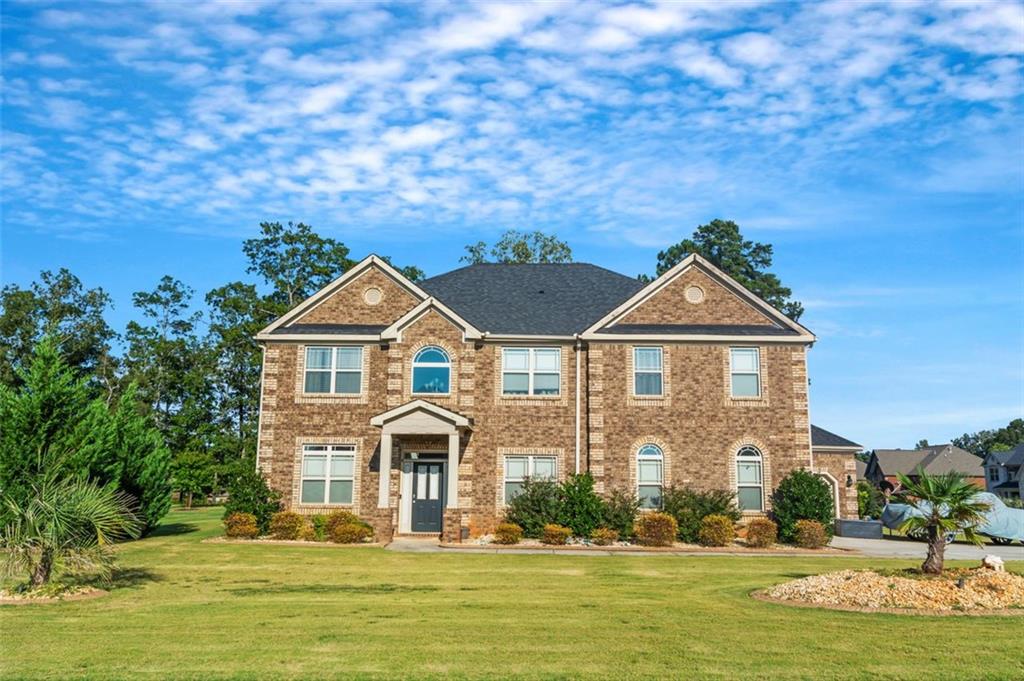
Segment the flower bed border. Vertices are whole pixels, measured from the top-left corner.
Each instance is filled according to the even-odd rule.
[[[283,540],[259,538],[250,539],[238,538],[231,538],[223,536],[216,536],[201,540],[200,543],[219,544],[272,545],[292,546],[350,548],[355,547],[382,547],[385,545],[379,542],[337,543],[328,541]]]
[[[890,614],[912,616],[926,616],[947,617],[954,616],[989,617],[1013,617],[1024,616],[1024,608],[979,609],[965,610],[946,609],[948,610],[931,609],[882,607],[874,608],[863,606],[819,604],[802,601],[775,598],[767,595],[768,588],[750,592],[750,598],[763,602],[793,607],[815,609],[839,611],[868,614]]]
[[[688,555],[713,554],[739,556],[786,556],[793,555],[820,556],[842,556],[859,555],[858,551],[836,547],[825,547],[821,549],[804,549],[796,547],[787,547],[778,549],[750,548],[738,545],[730,547],[707,547],[685,544],[681,544],[665,547],[650,547],[637,545],[621,546],[607,546],[574,544],[566,545],[524,544],[505,545],[493,543],[486,544],[464,543],[439,543],[441,549],[506,552],[541,551],[548,552],[641,553],[676,555]]]

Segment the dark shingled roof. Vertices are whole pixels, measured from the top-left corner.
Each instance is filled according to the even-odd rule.
[[[861,445],[817,426],[811,424],[811,438],[812,446],[827,447],[854,447],[861,448]]]
[[[877,463],[885,475],[894,475],[901,473],[908,475],[916,475],[919,467],[929,474],[934,475],[954,472],[969,476],[980,477],[984,475],[982,459],[964,450],[949,444],[931,446],[920,450],[905,450],[897,449],[891,450],[875,449],[874,453]]]
[[[438,299],[481,331],[496,334],[548,335],[569,336],[581,332],[638,291],[644,285],[640,281],[594,265],[581,263],[562,263],[558,264],[482,264],[472,265],[418,282],[421,288]]]
[[[787,328],[782,328],[772,325],[703,325],[681,324],[619,324],[601,329],[597,333],[616,334],[662,334],[685,335],[743,335],[756,336],[760,335],[783,336],[792,336],[799,335],[797,331]]]
[[[1020,444],[1011,450],[999,452],[992,452],[989,456],[990,461],[1011,468],[1024,466],[1024,444]]]
[[[378,334],[388,327],[381,325],[335,324],[293,324],[274,329],[270,335],[299,334],[336,334],[369,335]]]

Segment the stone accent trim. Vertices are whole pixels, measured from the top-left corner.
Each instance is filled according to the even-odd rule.
[[[295,402],[301,404],[368,404],[368,394],[370,367],[370,354],[374,346],[362,344],[338,343],[317,343],[305,345],[296,345],[296,371]],[[362,347],[362,359],[360,391],[358,395],[354,395],[319,393],[306,393],[304,389],[305,355],[307,347]]]
[[[626,402],[628,406],[643,407],[670,407],[672,403],[671,368],[670,345],[654,343],[650,344],[636,344],[629,346],[626,359],[626,370],[628,386],[628,394]],[[654,348],[659,346],[662,350],[662,396],[643,396],[635,394],[635,361],[634,352],[635,348],[644,348],[647,347]]]
[[[771,471],[771,457],[769,447],[760,439],[753,437],[744,437],[733,442],[728,451],[729,471],[729,480],[730,490],[737,493],[737,475],[736,456],[740,449],[746,446],[753,446],[760,451],[762,458],[762,483],[763,511],[742,511],[744,517],[752,517],[764,515],[771,510],[771,496],[774,486]]]
[[[638,490],[638,454],[641,447],[648,444],[653,444],[661,449],[663,458],[662,485],[663,489],[674,484],[671,472],[671,463],[673,455],[671,448],[663,439],[649,435],[635,439],[630,447],[629,478],[630,489],[626,490],[637,496]]]
[[[725,392],[724,397],[726,406],[754,408],[771,406],[767,376],[767,354],[763,346],[757,346],[738,344],[723,345],[723,368]],[[731,393],[731,354],[729,350],[734,347],[758,347],[760,397],[733,397]]]
[[[310,436],[297,436],[295,440],[293,480],[291,495],[290,509],[302,514],[325,514],[337,510],[349,510],[358,515],[360,511],[360,496],[362,471],[366,463],[363,456],[364,448],[364,438],[356,437],[312,435]],[[301,470],[303,454],[303,446],[308,444],[351,445],[355,447],[354,455],[352,504],[301,504]]]
[[[553,405],[564,406],[569,405],[569,395],[574,386],[574,367],[571,356],[573,352],[572,346],[553,344],[538,343],[515,345],[507,344],[499,345],[496,349],[494,379],[495,404],[513,404],[529,406],[549,406]],[[504,348],[556,348],[560,349],[560,362],[559,395],[504,395],[502,391],[502,357]]]

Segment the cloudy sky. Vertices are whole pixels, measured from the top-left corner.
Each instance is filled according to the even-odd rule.
[[[776,271],[808,309],[802,321],[820,336],[811,354],[812,421],[871,447],[912,445],[923,436],[935,442],[1024,415],[1024,127],[1021,113],[1024,7],[1019,2],[782,4],[760,2],[472,4],[189,2],[59,4],[2,3],[3,282],[27,285],[42,270],[67,266],[89,286],[102,286],[116,297],[112,321],[120,327],[131,317],[130,294],[172,273],[202,292],[245,273],[239,245],[264,220],[302,220],[348,244],[357,258],[373,250],[436,274],[457,266],[464,245],[511,228],[542,229],[569,241],[578,258],[632,275],[653,270],[656,253],[714,217],[735,219],[750,237],[776,245]]]

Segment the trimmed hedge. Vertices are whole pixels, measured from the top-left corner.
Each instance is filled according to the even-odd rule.
[[[523,530],[519,526],[512,523],[500,523],[496,528],[494,534],[494,543],[505,545],[512,545],[520,543],[523,537]]]
[[[346,510],[336,510],[327,515],[324,521],[324,530],[325,536],[329,537],[333,536],[334,531],[339,525],[360,524],[366,524],[358,516],[351,512]]]
[[[746,542],[748,546],[756,548],[766,548],[771,546],[777,542],[777,527],[775,523],[767,518],[754,518],[747,524],[746,531]]]
[[[228,515],[224,520],[225,532],[226,536],[233,538],[245,538],[249,539],[256,538],[259,534],[259,529],[255,515],[251,513],[240,512],[236,512]]]
[[[824,527],[820,522],[813,520],[800,520],[795,523],[795,542],[798,547],[809,549],[819,549],[825,546],[830,540]]]
[[[607,546],[616,542],[619,538],[619,534],[616,530],[605,527],[598,527],[591,534],[591,541],[594,545],[603,546]]]
[[[778,526],[778,532],[780,540],[791,543],[796,541],[796,523],[801,520],[812,520],[821,524],[826,535],[830,539],[834,521],[834,501],[832,487],[821,477],[803,469],[793,471],[781,481],[772,496],[772,516]]]
[[[300,539],[303,529],[307,523],[305,517],[293,511],[283,511],[274,514],[271,518],[270,525],[270,534],[273,538],[281,540],[295,540]]]
[[[707,516],[702,519],[698,537],[700,544],[704,546],[717,547],[729,546],[735,538],[736,534],[735,527],[732,519],[723,515],[713,514]]]
[[[572,534],[572,530],[570,528],[555,524],[548,524],[544,526],[541,541],[542,543],[550,545],[565,545]]]
[[[701,491],[690,488],[670,486],[664,490],[662,497],[662,510],[676,519],[678,526],[678,539],[686,543],[698,543],[702,520],[709,515],[718,515],[728,517],[734,524],[741,519],[741,514],[735,503],[735,495],[732,491],[720,490]]]
[[[373,535],[372,527],[364,522],[360,521],[358,522],[337,524],[331,529],[330,536],[332,542],[342,544],[347,544],[360,543],[372,539]]]
[[[670,515],[659,512],[641,513],[635,524],[634,531],[638,543],[647,546],[671,546],[675,540],[678,532],[678,526],[676,520]]]

